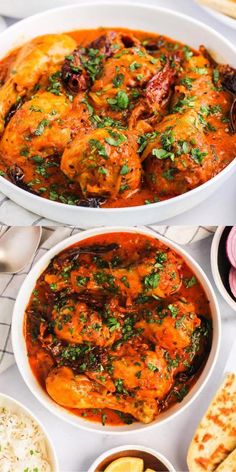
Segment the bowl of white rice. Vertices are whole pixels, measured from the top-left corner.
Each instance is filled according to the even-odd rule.
[[[39,472],[59,472],[58,463],[53,445],[44,428],[35,416],[23,405],[9,396],[0,393],[0,472],[6,472],[13,471],[15,472],[30,471]]]

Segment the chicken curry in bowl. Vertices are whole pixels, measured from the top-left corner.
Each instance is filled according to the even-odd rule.
[[[79,242],[56,255],[38,279],[25,313],[25,336],[29,363],[38,382],[54,401],[71,412],[86,419],[116,426],[138,421],[147,424],[155,420],[161,412],[183,399],[198,378],[207,360],[212,341],[212,324],[209,303],[202,286],[182,257],[164,243],[150,236],[126,232],[117,232],[97,235]]]
[[[203,46],[197,51],[160,35],[122,29],[101,28],[94,30],[82,30],[65,34],[51,34],[35,38],[11,54],[0,62],[0,164],[1,174],[18,186],[32,193],[51,200],[74,205],[93,207],[128,207],[156,202],[180,195],[208,181],[227,166],[236,156],[235,115],[236,76],[234,70],[228,66],[218,65]]]

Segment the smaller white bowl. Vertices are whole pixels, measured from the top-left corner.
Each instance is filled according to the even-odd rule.
[[[57,458],[55,450],[52,441],[49,436],[47,432],[42,424],[34,414],[27,408],[24,405],[13,398],[7,395],[0,393],[0,408],[3,407],[8,408],[14,413],[22,413],[27,416],[31,418],[39,427],[43,433],[45,440],[48,457],[51,466],[52,472],[59,472],[59,467]]]
[[[126,445],[111,449],[105,452],[98,457],[89,468],[88,472],[101,472],[106,467],[113,461],[119,458],[124,457],[128,457],[132,456],[144,459],[145,468],[151,468],[151,460],[157,460],[161,463],[157,470],[160,470],[161,465],[166,468],[162,470],[166,470],[169,472],[176,472],[173,466],[167,458],[160,453],[150,448],[144,446],[130,445]]]
[[[228,231],[229,232],[230,227],[219,226],[215,234],[212,242],[211,251],[211,267],[214,280],[217,287],[220,293],[225,300],[232,309],[236,312],[236,302],[230,294],[230,289],[227,290],[223,280],[221,271],[219,267],[224,265],[225,269],[227,264],[229,264],[226,251],[226,237],[225,233]],[[224,245],[222,248],[221,246],[224,237]],[[226,252],[222,253],[223,249]],[[219,259],[220,254],[221,258]]]

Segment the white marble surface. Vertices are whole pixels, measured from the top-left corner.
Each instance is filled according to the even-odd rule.
[[[228,225],[236,223],[236,212],[235,208],[236,194],[236,177],[234,174],[224,185],[205,202],[202,203],[195,208],[176,217],[169,219],[162,223],[167,223],[173,225],[182,224],[195,225],[193,224],[215,225],[219,224]],[[236,30],[231,28],[220,22],[207,13],[202,9],[192,0],[128,0],[131,2],[149,3],[167,7],[183,12],[210,25],[227,38],[234,44],[236,44]],[[62,4],[66,4],[86,1],[86,3],[99,3],[100,0],[48,0],[47,4],[49,8],[57,3]],[[11,213],[11,206],[6,203],[5,214],[2,208],[1,219],[2,223],[7,224],[12,224],[11,222],[14,217],[9,220],[9,210]],[[5,0],[0,0],[0,15],[2,6],[2,11],[9,11],[9,6]],[[12,24],[15,20],[11,18],[7,18],[7,25]],[[24,9],[20,10],[25,13],[26,2],[30,3],[30,0],[24,0]],[[14,0],[17,5],[22,5],[22,0]],[[198,43],[204,43],[204,37],[200,37]],[[41,8],[41,2],[38,2],[37,9]],[[34,12],[36,7],[36,2],[34,2]],[[19,13],[19,6],[16,11]],[[22,213],[19,210],[19,215]],[[15,224],[21,224],[19,222]]]
[[[199,397],[185,412],[180,414],[175,420],[171,420],[163,426],[157,426],[150,431],[127,434],[116,436],[103,435],[84,431],[66,424],[55,417],[44,408],[32,395],[24,383],[15,365],[0,376],[0,391],[8,394],[19,400],[31,409],[44,424],[52,438],[59,460],[60,472],[82,472],[87,471],[90,464],[100,453],[112,447],[130,444],[140,444],[152,447],[166,455],[172,461],[178,472],[182,472],[187,470],[185,458],[188,445],[196,427],[210,400],[221,380],[227,358],[236,335],[236,315],[224,301],[214,285],[220,306],[222,319],[222,341],[218,363],[207,385]],[[210,266],[210,253],[211,237],[187,247],[188,252],[199,262],[213,283]]]

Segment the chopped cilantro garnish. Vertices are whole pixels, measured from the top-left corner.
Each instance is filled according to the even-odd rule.
[[[98,168],[98,173],[105,175],[109,174],[108,173],[107,169],[101,166]]]
[[[120,87],[123,83],[125,78],[124,74],[120,73],[119,73],[114,77],[113,82],[113,83],[116,88]]]
[[[176,317],[178,313],[178,308],[175,306],[171,304],[170,305],[169,303],[168,308],[171,313],[171,315],[173,318],[177,318]]]
[[[208,69],[205,67],[196,67],[192,68],[192,71],[200,75],[207,75],[208,73]]]
[[[201,152],[199,148],[192,148],[190,153],[191,155],[191,156],[196,163],[200,165],[202,162],[205,156],[207,156],[208,153],[206,152]]]
[[[175,156],[174,153],[166,151],[165,149],[155,148],[152,151],[152,155],[156,157],[157,159],[162,160],[162,159],[166,159],[170,158],[171,161],[174,161]]]
[[[135,61],[131,63],[129,67],[130,70],[133,71],[140,68],[142,66],[141,64],[136,62],[137,61]]]
[[[179,172],[178,171],[178,170],[174,168],[172,168],[165,170],[162,174],[162,178],[163,176],[166,180],[171,181],[174,179],[175,173]]]
[[[101,144],[100,141],[99,141],[95,139],[90,139],[89,142],[89,144],[92,149],[92,151],[94,150],[99,153],[98,154],[106,159],[108,159],[108,156],[104,145]]]
[[[196,277],[194,276],[192,276],[192,277],[188,279],[186,277],[184,280],[184,284],[186,288],[190,288],[195,285],[196,285],[197,281]]]
[[[190,46],[185,45],[183,48],[184,56],[186,60],[188,60],[193,56],[193,52],[192,51],[189,47]]]
[[[77,279],[77,285],[82,286],[86,286],[88,281],[90,280],[90,277],[77,276],[76,281]]]
[[[61,78],[61,75],[60,71],[59,71],[49,76],[49,85],[47,89],[47,90],[57,96],[62,95],[62,85],[59,79]]]
[[[148,366],[148,369],[154,372],[155,372],[159,371],[158,367],[153,364],[154,363],[149,362],[147,366]]]
[[[196,97],[194,96],[184,96],[183,98],[179,99],[177,103],[174,106],[172,110],[175,113],[182,113],[186,107],[188,108],[192,108],[194,107],[194,103],[196,99]]]
[[[127,139],[125,135],[120,133],[115,132],[117,131],[108,130],[110,137],[105,138],[106,143],[107,143],[112,146],[119,146],[124,143]]]
[[[120,175],[125,175],[129,173],[130,171],[130,169],[127,164],[124,164],[121,169],[120,171]]]
[[[129,98],[126,92],[122,90],[119,90],[117,93],[115,98],[108,98],[107,101],[113,110],[126,110],[129,106]]]
[[[137,141],[140,146],[138,150],[138,153],[142,153],[146,147],[149,141],[152,141],[160,134],[156,131],[155,131],[151,133],[146,133],[140,136],[139,136]]]
[[[191,90],[193,85],[193,83],[195,79],[189,77],[185,77],[181,79],[180,83],[185,86],[188,90]]]
[[[46,127],[50,124],[49,120],[45,119],[41,120],[33,134],[36,136],[41,136],[43,133],[45,129],[45,127]]]
[[[144,282],[144,286],[148,289],[153,289],[157,288],[158,284],[160,280],[160,275],[157,273],[152,273],[146,276],[145,275],[143,282]]]

